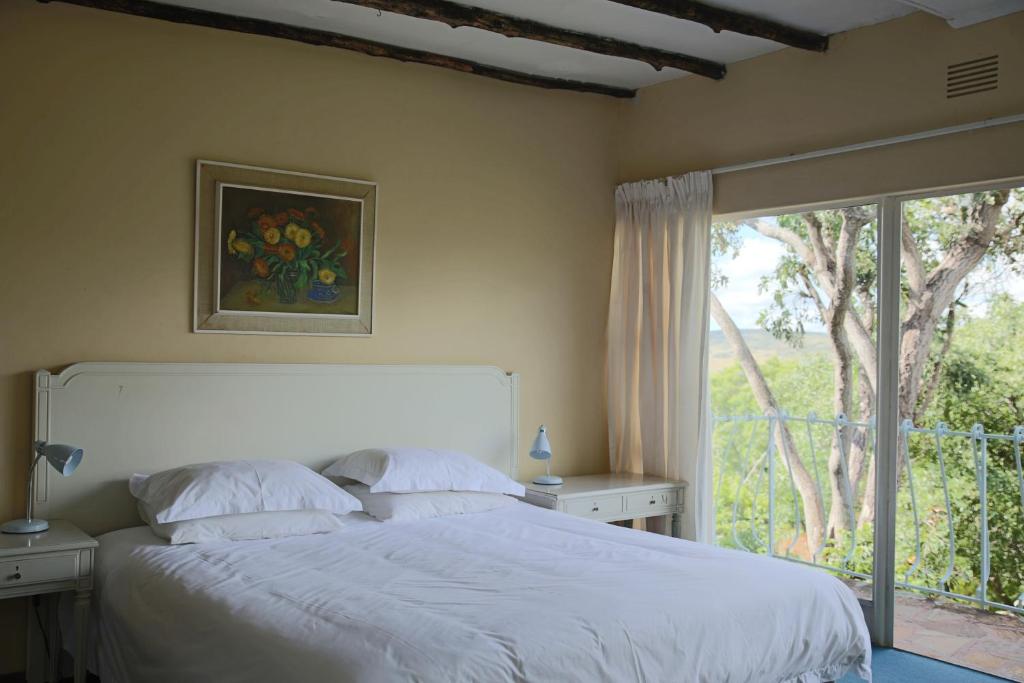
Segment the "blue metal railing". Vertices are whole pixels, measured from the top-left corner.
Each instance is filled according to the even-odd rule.
[[[831,419],[820,418],[813,413],[800,417],[783,414],[715,416],[715,485],[716,507],[729,506],[728,531],[719,530],[720,541],[747,551],[775,556],[863,580],[871,580],[870,562],[856,562],[858,521],[856,510],[865,488],[874,484],[866,480],[875,446],[875,421],[857,422],[840,415]],[[1015,512],[1024,516],[1024,474],[1021,452],[1024,441],[1024,426],[1017,426],[1011,434],[988,433],[979,423],[967,431],[952,430],[943,422],[931,428],[916,427],[907,419],[900,424],[901,495],[906,497],[912,521],[912,540],[906,533],[900,538],[907,565],[896,587],[967,601],[985,607],[1024,614],[1024,592],[1011,604],[990,599],[991,559],[989,476],[991,442],[1010,444],[1021,506]],[[803,554],[796,551],[802,537],[806,538],[806,521],[801,511],[802,499],[794,475],[794,462],[798,459],[807,473],[804,486],[811,486],[826,518],[831,501],[822,485],[820,449],[826,443],[829,450],[835,448],[849,529],[842,548],[832,548],[831,562],[826,561],[827,533],[812,549],[809,537]],[[956,592],[949,583],[957,567],[957,537],[949,471],[949,453],[969,455],[978,507],[978,590],[972,595]],[[920,507],[922,495],[935,503],[928,506],[928,526],[937,529],[943,522],[946,526],[944,559],[937,568],[928,567],[935,579],[926,578]],[[853,437],[859,433],[860,439],[856,474],[851,472]],[[914,471],[929,465],[922,472],[932,485],[919,492]],[[777,461],[781,462],[788,485],[779,490]],[[791,438],[778,438],[783,426]],[[736,485],[725,486],[727,477]]]

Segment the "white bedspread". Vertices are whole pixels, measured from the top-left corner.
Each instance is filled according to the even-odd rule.
[[[870,645],[861,610],[851,590],[825,573],[788,563],[588,521],[522,504],[484,513],[401,523],[360,520],[333,534],[277,539],[170,547],[142,527],[101,536],[98,556],[96,658],[103,683],[177,681],[246,682],[527,681],[531,682],[784,681],[814,682],[837,679],[850,669],[869,679]]]

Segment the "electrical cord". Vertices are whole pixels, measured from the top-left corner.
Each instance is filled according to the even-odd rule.
[[[50,645],[47,632],[40,614],[39,607],[40,600],[39,596],[33,596],[32,602],[33,604],[33,608],[42,638],[47,659],[47,661],[50,661]]]

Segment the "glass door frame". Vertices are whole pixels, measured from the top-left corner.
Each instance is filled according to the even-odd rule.
[[[908,201],[957,194],[1014,188],[1024,186],[1024,176],[936,187],[908,192],[882,194],[763,210],[742,211],[712,216],[713,222],[731,221],[755,217],[765,217],[854,206],[876,204],[878,212],[877,258],[879,266],[877,287],[878,327],[876,340],[877,373],[875,452],[876,464],[872,588],[872,598],[861,602],[873,643],[885,647],[893,647],[895,610],[896,513],[897,509],[899,427],[898,402],[898,363],[900,350],[903,204]]]

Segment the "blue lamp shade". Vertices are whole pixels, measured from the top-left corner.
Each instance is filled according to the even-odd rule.
[[[60,444],[50,444],[40,441],[34,444],[34,457],[30,465],[27,486],[26,518],[11,520],[0,525],[0,530],[4,533],[18,534],[39,533],[46,531],[49,527],[48,520],[33,518],[33,485],[36,466],[43,457],[53,468],[63,476],[69,476],[76,470],[84,455],[83,449],[75,446]]]
[[[76,469],[80,463],[84,454],[83,449],[73,446],[62,444],[48,444],[42,447],[43,455],[51,466],[63,476],[70,476]]]
[[[546,475],[539,476],[533,480],[533,484],[547,485],[552,486],[557,485],[561,485],[563,482],[562,478],[551,474],[550,467],[550,463],[552,456],[552,452],[545,425],[541,425],[536,436],[530,451],[531,458],[545,461],[546,465]]]

